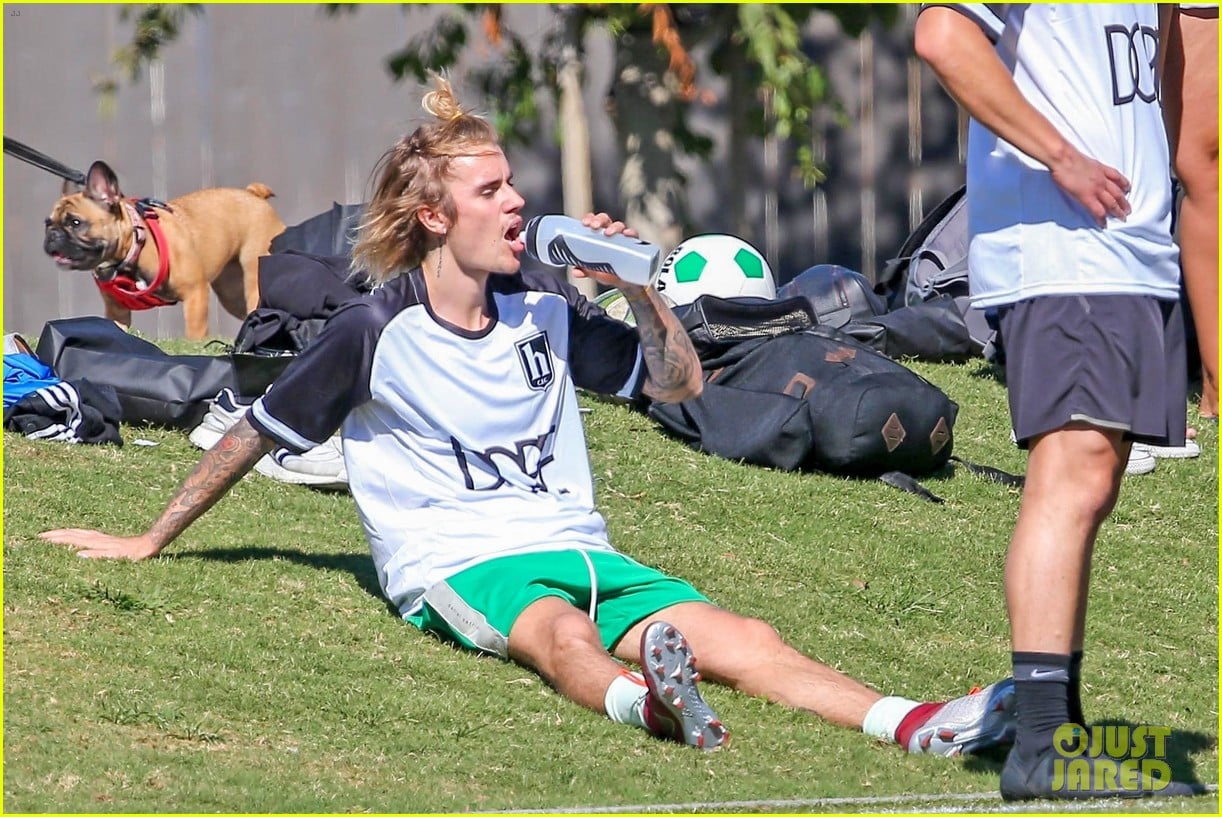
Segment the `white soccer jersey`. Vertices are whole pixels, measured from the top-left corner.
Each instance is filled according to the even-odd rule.
[[[1055,185],[1047,168],[973,120],[970,124],[967,166],[970,277],[973,305],[981,308],[1011,303],[1035,296],[1074,294],[1145,294],[1168,300],[1179,298],[1178,251],[1170,237],[1171,199],[1169,153],[1160,107],[1157,82],[1158,12],[1155,4],[955,4],[951,6],[973,19],[990,37],[1022,94],[1081,153],[1119,170],[1132,183],[1128,197],[1133,212],[1123,221],[1109,218],[1105,229],[1099,229],[1087,211]]]
[[[321,333],[251,409],[250,418],[256,429],[298,452],[315,446],[340,428],[349,483],[385,595],[404,615],[416,612],[427,587],[485,559],[515,553],[575,548],[610,550],[604,519],[595,509],[591,473],[574,386],[625,397],[636,397],[646,376],[636,330],[593,311],[576,290],[556,282],[551,291],[529,290],[519,276],[493,276],[489,282],[490,326],[476,334],[441,321],[431,310],[418,268],[338,310]]]

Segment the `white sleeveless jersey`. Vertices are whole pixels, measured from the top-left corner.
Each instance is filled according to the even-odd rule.
[[[1143,294],[1165,299],[1179,298],[1178,251],[1170,236],[1171,198],[1169,154],[1156,81],[1159,15],[1155,4],[1104,4],[956,4],[952,7],[974,20],[987,33],[1025,98],[1080,152],[1120,171],[1132,183],[1128,197],[1132,211],[1125,221],[1110,218],[1101,230],[1085,209],[1055,185],[1047,168],[973,120],[970,124],[967,168],[970,277],[973,305],[980,308],[1010,303],[1036,296],[1074,294]]]
[[[418,268],[336,311],[316,340],[293,362],[249,412],[252,425],[290,449],[301,451],[320,443],[340,428],[350,486],[385,596],[405,615],[417,611],[427,587],[485,559],[509,554],[560,549],[610,550],[604,519],[595,511],[591,472],[574,386],[625,397],[637,397],[645,376],[636,330],[593,312],[576,291],[557,282],[553,292],[529,290],[519,276],[493,276],[489,282],[490,327],[478,334],[460,330],[439,320],[431,311]]]

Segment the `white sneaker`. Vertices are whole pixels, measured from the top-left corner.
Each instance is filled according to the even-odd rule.
[[[336,435],[320,445],[301,454],[293,453],[282,447],[275,448],[256,463],[254,471],[281,482],[322,488],[347,489],[348,483],[340,438]],[[227,388],[219,392],[198,426],[189,433],[189,440],[200,449],[210,449],[249,409],[251,405],[240,403],[231,390]]]
[[[322,444],[301,454],[294,453],[282,447],[277,447],[255,464],[255,470],[264,475],[282,482],[322,488],[347,489],[348,482],[340,437],[335,435]]]
[[[219,440],[249,409],[250,405],[239,402],[233,392],[228,388],[224,388],[214,399],[199,425],[189,433],[189,439],[193,444],[202,449],[207,450],[214,446]]]
[[[1156,458],[1148,451],[1140,449],[1135,442],[1132,446],[1128,461],[1125,468],[1125,475],[1137,475],[1150,473],[1156,468],[1157,462]]]
[[[16,354],[21,354],[35,356],[34,352],[27,341],[19,333],[8,333],[3,336],[3,355]]]
[[[1156,458],[1183,459],[1198,457],[1201,452],[1199,444],[1194,439],[1186,439],[1184,446],[1158,446],[1135,442],[1132,447],[1134,451],[1141,450]]]

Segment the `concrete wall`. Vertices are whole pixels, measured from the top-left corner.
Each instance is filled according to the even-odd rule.
[[[131,24],[119,21],[119,5],[4,5],[4,134],[80,170],[101,157],[117,171],[125,194],[166,199],[202,187],[266,182],[277,194],[273,202],[286,224],[298,223],[332,205],[364,200],[373,163],[395,139],[420,121],[419,85],[392,82],[383,59],[449,9],[444,6],[369,5],[335,18],[316,5],[210,5],[137,83],[122,86],[112,111],[102,111],[90,82],[110,70],[110,55],[130,38]],[[692,217],[702,231],[727,230],[726,196],[745,196],[753,230],[745,237],[765,250],[780,283],[814,263],[840,263],[871,275],[928,208],[962,179],[955,108],[911,55],[912,8],[905,8],[900,25],[850,40],[830,17],[814,21],[807,34],[811,53],[829,72],[843,103],[843,117],[822,117],[816,146],[827,157],[828,181],[812,193],[790,177],[786,148],[775,143],[758,146],[749,157],[757,183],[747,190],[725,190],[725,123],[720,104],[698,112],[696,120],[719,147],[710,164],[688,166]],[[45,320],[100,313],[100,299],[88,273],[59,272],[41,250],[43,221],[60,192],[60,180],[6,154],[4,161],[4,328],[35,339]],[[596,208],[617,212],[618,155],[602,101],[611,78],[613,46],[605,34],[593,33],[587,40],[586,104],[591,117]],[[528,200],[528,215],[561,210],[558,154],[550,112],[532,146],[510,148],[516,183]],[[536,44],[554,22],[550,5],[506,5],[506,25]],[[180,307],[137,312],[133,325],[151,337],[177,337],[183,329]],[[215,335],[231,338],[239,323],[213,304],[209,327]],[[715,93],[721,89],[715,76],[700,80]],[[472,60],[495,58],[485,47]]]

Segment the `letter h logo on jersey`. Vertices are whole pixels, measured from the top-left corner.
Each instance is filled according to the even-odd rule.
[[[546,333],[542,332],[529,338],[519,341],[515,344],[521,366],[527,382],[531,389],[539,391],[546,389],[554,378],[551,353]]]

